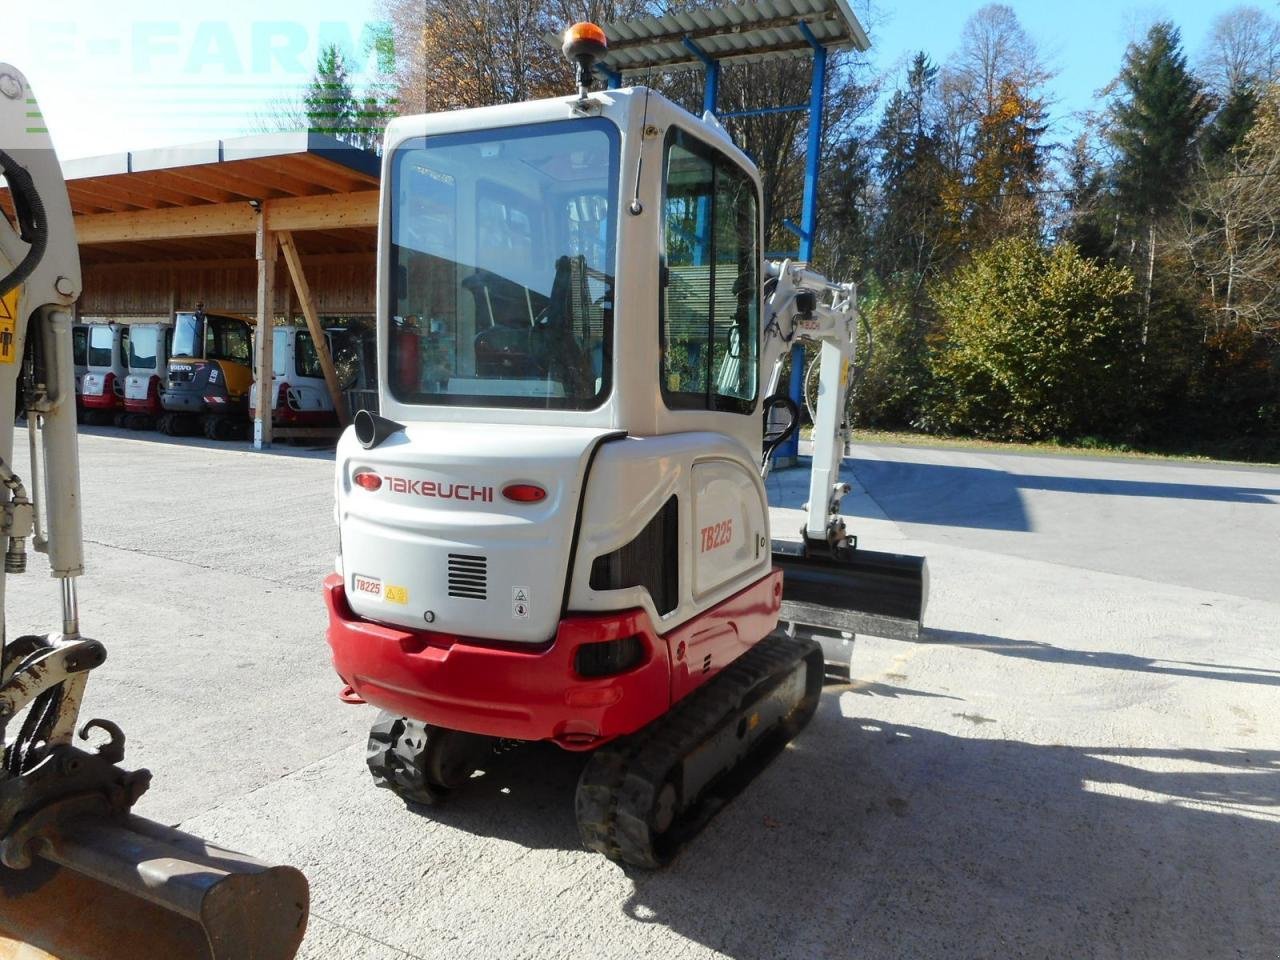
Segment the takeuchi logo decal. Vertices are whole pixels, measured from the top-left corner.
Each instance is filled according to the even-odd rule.
[[[491,503],[494,498],[494,487],[459,483],[447,483],[425,480],[417,480],[388,475],[384,477],[391,492],[436,499]]]

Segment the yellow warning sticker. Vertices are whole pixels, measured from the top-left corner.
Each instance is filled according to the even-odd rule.
[[[16,319],[18,315],[18,305],[19,289],[15,289],[0,299],[0,363],[11,364],[17,359],[16,342]]]
[[[404,605],[408,603],[408,591],[406,587],[394,585],[386,585],[384,594],[386,601]]]

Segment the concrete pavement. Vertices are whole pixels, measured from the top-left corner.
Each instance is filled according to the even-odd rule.
[[[373,711],[340,705],[328,663],[319,581],[332,562],[331,460],[321,455],[260,455],[235,446],[178,445],[100,430],[81,441],[90,565],[81,593],[86,630],[107,642],[111,657],[90,683],[87,713],[119,720],[129,737],[128,763],[152,767],[157,778],[139,811],[259,856],[301,866],[313,885],[313,917],[303,955],[311,958],[557,957],[784,958],[1013,957],[1275,957],[1280,948],[1280,474],[1263,469],[860,446],[847,464],[849,525],[867,547],[928,554],[933,582],[923,643],[859,638],[850,685],[828,689],[813,725],[664,873],[634,874],[578,849],[571,802],[581,759],[545,747],[513,752],[450,806],[424,814],[373,787],[363,766],[363,739]],[[56,611],[53,583],[35,574],[10,581],[10,630],[49,629]],[[769,480],[777,533],[798,527],[805,475],[781,471]]]

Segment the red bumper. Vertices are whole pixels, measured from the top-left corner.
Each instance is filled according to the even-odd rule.
[[[144,399],[124,398],[124,407],[127,412],[157,416],[164,412],[158,396],[149,396]]]
[[[453,729],[519,740],[552,740],[569,749],[586,749],[639,729],[667,711],[673,702],[705,682],[776,627],[781,594],[781,574],[776,572],[665,636],[658,636],[645,612],[638,609],[598,616],[576,615],[563,619],[552,644],[534,649],[485,643],[452,635],[390,627],[358,618],[347,605],[342,577],[332,573],[323,583],[330,618],[327,636],[338,676],[362,699],[388,711]],[[638,635],[646,653],[638,666],[607,678],[584,678],[574,668],[581,645],[622,639]]]
[[[121,407],[121,399],[117,397],[112,390],[99,395],[87,394],[82,395],[82,404],[86,409],[105,410],[115,410]]]
[[[131,413],[158,416],[164,412],[160,396],[160,378],[154,375],[149,378],[146,396],[142,398],[131,398],[126,395],[123,399],[124,409]]]

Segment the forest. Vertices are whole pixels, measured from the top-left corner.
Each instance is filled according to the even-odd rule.
[[[842,52],[829,60],[824,116],[817,269],[857,283],[875,349],[863,352],[851,415],[855,427],[1013,441],[1040,441],[1254,460],[1280,460],[1280,20],[1254,5],[1227,9],[1214,20],[1208,39],[1189,51],[1176,23],[1159,19],[1137,33],[1086,115],[1057,115],[1053,95],[1054,64],[1006,4],[976,8],[951,51],[921,50],[888,67],[868,54]],[[338,50],[324,51],[311,85],[295,109],[313,127],[373,148],[387,116],[564,95],[571,87],[565,61],[541,36],[582,18],[602,22],[673,9],[637,0],[384,0],[385,31],[376,38],[387,74],[382,82],[355,91]],[[795,250],[784,220],[798,217],[803,176],[805,116],[792,113],[732,118],[725,125],[762,171],[767,250]],[[806,100],[811,60],[723,66],[719,107],[725,113]],[[685,72],[627,79],[651,86],[698,112],[702,77]],[[873,38],[879,9],[865,2],[857,9]]]

